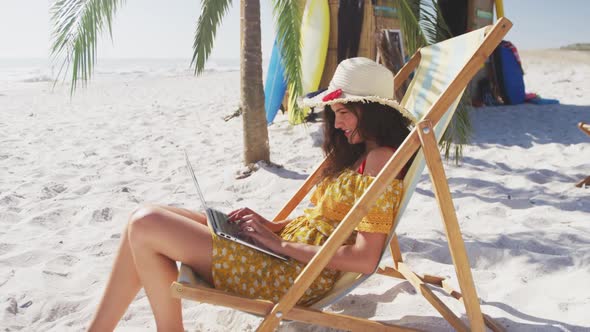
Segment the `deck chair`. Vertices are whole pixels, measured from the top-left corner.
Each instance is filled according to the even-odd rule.
[[[420,120],[372,183],[317,253],[302,271],[286,294],[277,302],[249,299],[211,288],[199,281],[188,266],[181,265],[178,280],[171,285],[172,296],[228,307],[265,317],[257,331],[274,331],[282,320],[298,321],[345,330],[392,331],[416,331],[414,329],[346,315],[324,312],[319,310],[341,298],[370,276],[361,274],[345,272],[329,294],[310,307],[295,306],[298,300],[344,242],[386,187],[415,155],[404,179],[404,192],[399,210],[395,218],[393,229],[388,238],[393,264],[387,267],[381,266],[374,273],[409,281],[457,331],[484,331],[486,325],[495,331],[503,331],[502,327],[489,317],[482,314],[462,236],[460,230],[438,147],[438,142],[449,123],[466,86],[512,26],[509,20],[502,18],[494,25],[484,28],[420,49],[396,75],[394,86],[399,87],[414,73],[407,92],[400,104]],[[446,233],[452,259],[457,275],[460,292],[451,288],[447,279],[435,276],[415,274],[403,260],[397,238],[394,233],[425,166],[427,165]],[[286,219],[318,181],[325,162],[317,167],[293,197],[276,216],[275,220]],[[438,286],[452,297],[464,303],[469,325],[452,312],[434,293],[430,286]]]
[[[590,136],[590,124],[584,123],[585,122],[581,122],[579,123],[578,124],[578,128],[583,132],[589,136]],[[590,186],[590,176],[587,176],[586,178],[579,181],[576,185],[576,187],[582,188],[580,187]]]

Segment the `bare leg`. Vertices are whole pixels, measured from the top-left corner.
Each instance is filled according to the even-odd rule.
[[[115,327],[121,318],[141,287],[138,275],[134,264],[127,234],[128,225],[121,235],[121,240],[117,255],[116,255],[112,270],[100,303],[93,319],[88,329],[90,331],[112,331]]]
[[[112,331],[115,327],[136,295],[142,285],[133,258],[129,241],[128,226],[123,232],[121,238],[121,243],[104,293],[95,315],[88,330],[90,331]],[[175,215],[176,218],[190,219],[206,226],[206,217],[202,214],[185,209],[163,206],[147,206],[137,210],[131,216],[129,223],[131,226],[137,220],[148,215],[158,215],[157,211],[169,212],[170,215]],[[202,276],[210,281],[210,269],[208,274]],[[184,262],[190,264],[189,260]]]
[[[161,208],[177,214],[181,215],[198,222],[204,225],[207,225],[207,218],[205,214],[198,212],[192,211],[187,209],[169,206],[159,205],[152,205],[155,207]]]

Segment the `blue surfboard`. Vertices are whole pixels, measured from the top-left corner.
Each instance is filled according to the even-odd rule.
[[[284,68],[281,59],[280,49],[276,39],[275,40],[268,69],[264,88],[265,98],[265,109],[267,122],[268,124],[272,123],[280,108],[282,102],[285,95],[287,86],[284,75]]]

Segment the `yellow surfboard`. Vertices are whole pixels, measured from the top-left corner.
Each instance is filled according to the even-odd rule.
[[[502,17],[504,17],[504,11],[503,0],[495,0],[496,11],[496,15],[497,19],[500,19]]]
[[[323,73],[328,47],[330,29],[330,13],[328,0],[307,0],[303,14],[301,32],[301,57],[302,81],[303,95],[318,89]],[[310,109],[303,109],[302,117],[297,118],[292,111],[289,112],[289,121],[293,124],[299,124],[308,113]]]

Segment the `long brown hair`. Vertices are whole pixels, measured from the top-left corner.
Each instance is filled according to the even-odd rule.
[[[400,112],[388,106],[372,102],[368,103],[358,102],[346,103],[347,108],[357,117],[358,121],[357,128],[355,134],[360,136],[364,139],[374,140],[380,146],[386,146],[398,148],[410,132],[409,126],[410,122],[407,118],[403,117]],[[329,105],[324,108],[324,140],[322,148],[327,157],[328,164],[323,173],[323,177],[335,177],[344,170],[353,166],[354,164],[366,151],[365,143],[354,144],[350,144],[347,139],[342,130],[335,128],[335,114]]]

